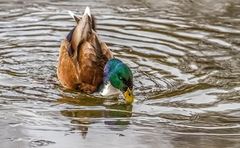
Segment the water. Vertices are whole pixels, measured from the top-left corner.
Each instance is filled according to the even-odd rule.
[[[14,148],[43,147],[49,148],[102,147],[125,147],[148,148],[164,147],[171,148],[176,147],[180,148],[193,147],[231,147],[236,148],[240,147],[240,52],[240,0],[200,0],[196,1],[188,0],[100,0],[87,2],[74,0],[68,1],[46,0],[40,1],[22,0],[0,0],[0,7],[0,95],[0,142],[1,148]],[[134,74],[134,83],[136,102],[131,106],[124,105],[122,100],[99,98],[65,90],[59,84],[56,77],[56,67],[60,42],[73,27],[74,22],[67,12],[69,10],[76,12],[84,10],[86,6],[90,6],[97,19],[97,29],[100,36],[113,51],[115,56],[129,64]]]

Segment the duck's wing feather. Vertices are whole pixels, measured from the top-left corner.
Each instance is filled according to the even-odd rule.
[[[59,56],[57,70],[57,75],[60,82],[65,88],[72,89],[76,89],[77,87],[77,83],[76,83],[78,80],[78,73],[74,63],[73,62],[72,58],[69,56],[68,49],[69,49],[71,45],[69,41],[66,39],[64,39],[61,43],[60,49],[59,52]]]
[[[81,83],[79,83],[79,89],[83,91],[85,91],[87,86],[87,88],[91,92],[95,91],[99,85],[103,82],[103,73],[104,67],[108,60],[112,57],[111,51],[107,48],[108,47],[103,45],[106,43],[102,43],[95,32],[94,31],[89,39],[89,40],[83,43],[80,48],[79,57],[78,62],[79,60],[79,67]]]

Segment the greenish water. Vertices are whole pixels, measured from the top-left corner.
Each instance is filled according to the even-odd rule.
[[[21,1],[15,0],[0,0],[0,7],[0,107],[0,148],[25,148],[32,147],[61,148],[92,147],[125,147],[148,148],[164,147],[168,148],[205,147],[214,148],[227,147],[240,148],[240,52],[240,0],[200,0],[196,1],[188,0],[113,0],[79,1],[75,0],[65,1],[49,0],[37,1],[25,0]],[[134,74],[134,85],[136,100],[132,106],[123,105],[122,100],[97,98],[92,96],[87,96],[78,92],[70,92],[63,89],[59,84],[56,77],[56,67],[60,42],[67,34],[75,23],[66,11],[82,12],[89,5],[97,20],[97,29],[100,36],[113,51],[115,56],[129,64]]]

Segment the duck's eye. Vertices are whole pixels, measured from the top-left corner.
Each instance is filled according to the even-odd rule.
[[[119,76],[119,79],[122,80],[123,80],[123,77]]]

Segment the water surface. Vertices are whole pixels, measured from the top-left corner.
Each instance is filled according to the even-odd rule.
[[[148,148],[165,147],[169,148],[178,147],[218,147],[240,147],[240,37],[240,0],[200,0],[196,1],[186,0],[98,0],[89,2],[73,0],[69,1],[45,0],[40,1],[22,0],[0,0],[0,7],[0,107],[0,142],[1,148],[20,148],[37,147],[56,148],[97,147],[125,147]],[[56,67],[60,43],[75,24],[66,11],[71,10],[77,13],[81,12],[89,5],[97,19],[97,29],[100,36],[113,51],[115,56],[129,64],[134,74],[134,85],[136,100],[132,106],[124,105],[123,100],[98,98],[93,96],[87,96],[78,92],[71,92],[62,88],[56,78]]]

